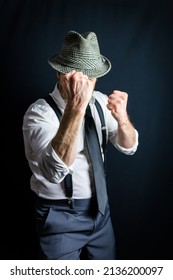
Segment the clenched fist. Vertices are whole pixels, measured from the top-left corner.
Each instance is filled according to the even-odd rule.
[[[117,121],[120,124],[126,122],[128,118],[127,110],[127,106],[128,94],[125,92],[120,91],[118,90],[114,90],[108,97],[108,102],[107,107],[111,112],[113,116]]]
[[[71,109],[85,111],[86,108],[90,100],[93,93],[94,88],[96,81],[96,79],[89,79],[87,75],[85,75],[81,72],[77,72],[73,70],[73,71],[70,72],[66,74],[60,74],[60,87],[59,89],[63,98],[67,100],[67,106],[71,107]]]

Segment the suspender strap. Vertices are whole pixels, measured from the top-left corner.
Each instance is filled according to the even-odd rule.
[[[104,156],[104,160],[105,174],[106,172],[106,145],[107,147],[106,141],[107,143],[106,138],[106,129],[105,120],[104,116],[103,111],[99,102],[95,99],[95,103],[100,119],[101,123],[102,135],[102,145]]]
[[[65,188],[66,196],[68,200],[68,203],[71,204],[72,202],[73,189],[72,180],[72,176],[71,174],[67,174],[64,179],[64,184]],[[60,110],[53,99],[50,95],[47,96],[43,98],[47,101],[47,102],[54,110],[59,120],[61,119],[62,115],[61,111]]]
[[[48,95],[45,97],[44,98],[47,102],[52,108],[55,112],[58,117],[59,121],[61,119],[62,115],[62,114],[59,108],[56,104],[52,97],[49,95]]]

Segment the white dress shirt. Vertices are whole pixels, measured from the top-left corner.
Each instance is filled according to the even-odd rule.
[[[76,199],[90,198],[93,194],[94,190],[92,188],[92,176],[89,157],[84,141],[84,121],[79,136],[77,155],[73,164],[69,168],[65,165],[55,152],[51,145],[51,141],[56,134],[59,126],[59,121],[54,111],[44,99],[39,99],[30,105],[25,114],[23,120],[23,125],[22,127],[24,140],[25,154],[32,172],[32,174],[30,182],[31,188],[35,193],[41,197],[49,199],[65,199],[63,180],[68,173],[72,173],[73,183],[73,198]],[[125,154],[130,155],[134,154],[137,149],[138,143],[138,133],[136,129],[136,143],[132,148],[126,149],[117,144],[117,122],[112,116],[110,111],[106,107],[108,96],[98,91],[94,91],[90,104],[93,117],[95,121],[100,143],[102,142],[101,122],[96,107],[94,106],[95,98],[98,100],[103,109],[106,124],[107,140],[109,139],[116,149]],[[54,89],[51,95],[62,112],[62,114],[66,105],[59,92],[56,84]]]

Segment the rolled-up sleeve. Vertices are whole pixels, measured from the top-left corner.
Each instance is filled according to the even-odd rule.
[[[37,177],[41,175],[48,181],[52,183],[60,183],[68,173],[72,173],[72,167],[67,167],[63,161],[59,158],[52,147],[51,142],[53,138],[57,132],[59,125],[59,121],[54,111],[44,100],[40,99],[35,103],[30,106],[24,117],[23,128],[23,132],[25,148],[25,153],[32,171],[35,175]]]
[[[109,110],[106,110],[106,115],[105,115],[107,127],[108,134],[108,138],[109,140],[117,150],[127,155],[133,155],[137,150],[139,143],[139,134],[136,128],[135,131],[135,136],[136,134],[135,144],[130,148],[125,148],[119,145],[118,142],[118,124],[116,120],[114,119]]]
[[[136,140],[134,146],[133,146],[130,148],[125,148],[119,145],[118,142],[117,136],[115,137],[115,141],[113,141],[113,138],[111,141],[113,144],[117,149],[118,150],[123,153],[127,155],[132,155],[136,152],[139,142],[138,140],[139,136],[138,131],[135,129]]]
[[[65,176],[69,173],[73,174],[73,168],[72,166],[68,167],[58,156],[55,152],[51,145],[51,143],[49,143],[49,144],[45,150],[38,156],[38,164],[39,168],[41,171],[43,176],[48,180],[53,183],[58,183],[62,182]]]

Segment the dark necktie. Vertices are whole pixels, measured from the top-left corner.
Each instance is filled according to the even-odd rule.
[[[91,114],[91,110],[89,105],[87,106],[85,117],[85,134],[86,142],[91,161],[93,169],[96,194],[98,206],[98,209],[103,215],[104,213],[107,201],[107,195],[106,182],[104,165],[101,153],[100,145],[95,125],[95,123]]]

